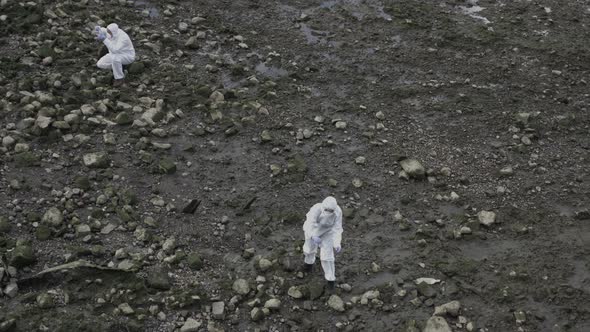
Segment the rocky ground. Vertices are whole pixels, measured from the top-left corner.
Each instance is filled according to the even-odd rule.
[[[227,0],[163,1],[87,0],[30,1],[0,0],[0,201],[0,331],[333,331],[590,331],[590,194],[589,175],[590,124],[588,88],[590,9],[585,1],[529,0],[510,1],[414,0]],[[337,258],[337,289],[325,289],[319,263],[309,276],[300,272],[303,218],[308,208],[328,195],[335,195],[344,211],[343,251]],[[99,46],[91,34],[93,26],[117,22],[134,40],[139,60],[128,67],[127,86],[116,89],[111,86],[112,74],[95,68]]]

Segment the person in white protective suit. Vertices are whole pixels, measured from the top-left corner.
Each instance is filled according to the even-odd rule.
[[[316,255],[318,247],[320,248],[320,259],[324,274],[330,288],[335,287],[335,253],[341,252],[341,244],[343,228],[342,225],[342,211],[335,198],[330,196],[324,199],[322,203],[318,203],[312,206],[306,216],[306,220],[303,226],[305,241],[303,248],[304,258],[305,263],[304,267],[306,271],[311,271],[316,259]]]
[[[112,68],[114,79],[114,85],[122,85],[124,77],[123,65],[131,64],[135,59],[135,52],[134,47],[127,33],[120,29],[117,24],[111,22],[106,29],[99,26],[95,27],[94,33],[97,35],[97,40],[103,42],[108,50],[108,54],[104,55],[97,63],[97,68],[106,69]]]

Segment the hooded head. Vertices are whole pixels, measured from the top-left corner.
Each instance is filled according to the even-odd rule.
[[[119,28],[117,24],[116,23],[112,23],[107,26],[108,33],[109,31],[110,33],[110,39],[114,39],[117,37],[119,30]]]
[[[338,207],[337,202],[335,198],[331,196],[329,196],[323,200],[322,204],[322,208],[323,212],[332,213],[334,213]]]

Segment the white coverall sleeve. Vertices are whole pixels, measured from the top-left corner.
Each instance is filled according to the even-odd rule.
[[[125,50],[129,49],[132,44],[128,36],[122,35],[114,41],[107,38],[103,41],[103,42],[108,49],[111,54],[123,54]]]
[[[332,231],[334,234],[334,239],[333,246],[336,247],[341,247],[341,243],[343,230],[342,221],[342,210],[338,207],[337,211],[336,212],[336,220],[334,225],[332,229]]]
[[[318,222],[318,218],[322,210],[321,208],[321,204],[315,204],[309,211],[306,215],[306,220],[303,227],[304,232],[306,240],[314,236],[318,236],[319,225]]]

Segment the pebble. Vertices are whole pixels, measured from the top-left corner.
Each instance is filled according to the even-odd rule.
[[[479,212],[477,216],[478,216],[479,223],[485,226],[489,226],[495,223],[496,221],[496,216],[495,212],[483,210]]]
[[[201,326],[202,324],[201,322],[196,320],[192,318],[188,318],[183,325],[180,330],[180,332],[197,332]]]
[[[343,301],[338,295],[332,294],[328,300],[328,306],[334,310],[340,312],[344,312],[345,310],[345,306]]]
[[[236,280],[235,280],[232,286],[232,288],[237,294],[242,295],[247,295],[250,291],[250,287],[248,283],[245,279],[238,279]]]

